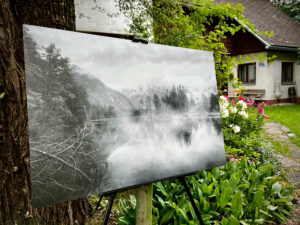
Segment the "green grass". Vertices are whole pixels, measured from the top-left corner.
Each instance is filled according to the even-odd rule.
[[[291,132],[295,134],[297,136],[293,138],[291,138],[291,141],[297,145],[299,148],[300,146],[300,104],[295,104],[297,105],[279,106],[269,106],[265,107],[265,112],[268,116],[270,121],[274,122],[278,122],[287,127],[290,128]]]
[[[272,147],[278,152],[285,156],[290,156],[288,155],[292,152],[291,151],[288,146],[281,143],[273,140],[274,139],[267,139],[272,143]]]

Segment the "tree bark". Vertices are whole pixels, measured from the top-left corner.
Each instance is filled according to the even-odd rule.
[[[0,94],[4,92],[4,96],[0,101],[0,224],[45,224],[49,225],[66,224],[84,224],[91,207],[86,199],[82,199],[39,209],[32,209],[31,202],[31,197],[28,130],[26,101],[25,82],[23,51],[22,24],[26,24],[37,25],[70,30],[75,30],[75,17],[74,0],[0,0]]]
[[[136,199],[137,197],[136,216],[136,225],[152,225],[152,204],[153,188],[153,184],[151,184],[137,189],[137,194]]]

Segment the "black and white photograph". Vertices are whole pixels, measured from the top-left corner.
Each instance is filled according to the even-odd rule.
[[[191,174],[225,164],[225,153],[218,98],[213,53],[211,52],[154,44],[135,43],[129,40],[79,33],[35,26],[23,25],[24,41],[26,83],[30,146],[30,158],[32,186],[32,199],[33,207],[41,207],[96,194],[100,194],[127,189],[154,182]]]

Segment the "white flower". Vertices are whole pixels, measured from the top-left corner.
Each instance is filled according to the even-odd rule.
[[[239,100],[237,104],[240,105],[241,105],[245,102],[243,100]]]
[[[227,102],[220,102],[220,108],[225,108],[226,109],[229,105],[229,103]]]
[[[233,114],[237,113],[237,108],[235,107],[231,107],[233,106],[229,107],[230,114],[231,113],[235,113]]]
[[[221,109],[221,115],[224,119],[225,118],[229,117],[229,111],[226,109]]]
[[[248,114],[244,111],[240,111],[238,114],[242,116],[243,119],[247,119],[248,118]]]
[[[237,104],[241,106],[242,107],[242,111],[243,110],[247,109],[247,103],[242,100],[240,100],[240,102],[239,100]]]
[[[226,101],[227,103],[227,98],[223,96],[220,96],[220,100],[222,101]]]
[[[239,133],[240,131],[240,127],[236,125],[236,126],[233,127],[233,130],[235,133]]]

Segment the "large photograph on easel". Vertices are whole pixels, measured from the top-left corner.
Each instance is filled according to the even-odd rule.
[[[128,40],[91,35],[34,26],[24,25],[24,44],[28,108],[33,206],[40,207],[94,194],[105,193],[128,188],[165,179],[193,173],[201,170],[223,165],[225,161],[225,157],[218,102],[213,56],[211,52],[202,51],[151,44],[134,43]]]

